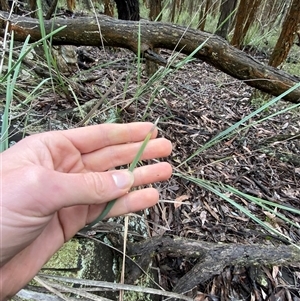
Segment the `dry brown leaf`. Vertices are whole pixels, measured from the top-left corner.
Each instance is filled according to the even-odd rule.
[[[274,220],[276,217],[276,215],[272,213],[267,211],[263,211],[263,212],[266,216],[272,220]]]
[[[194,300],[197,301],[205,301],[207,299],[207,295],[203,293],[199,292],[198,291],[197,295]]]
[[[219,218],[217,214],[214,210],[214,208],[210,207],[208,203],[204,201],[205,202],[203,202],[206,208],[211,215],[218,221],[219,221]]]
[[[200,219],[202,223],[202,226],[205,224],[207,216],[207,211],[202,211],[200,214]]]
[[[275,280],[277,276],[279,271],[279,267],[277,266],[273,266],[272,272],[272,276],[274,280]]]
[[[177,208],[180,206],[181,206],[182,202],[188,199],[189,199],[189,195],[182,195],[178,197],[175,199],[174,207]]]
[[[231,146],[233,141],[236,139],[236,136],[223,144],[227,145],[225,146]]]

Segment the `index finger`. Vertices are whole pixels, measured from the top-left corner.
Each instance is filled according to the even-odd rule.
[[[104,124],[85,127],[73,129],[61,132],[66,138],[70,140],[73,144],[82,154],[92,152],[107,146],[127,143],[143,141],[153,126],[153,123],[147,122],[134,122],[136,123],[120,124]],[[155,138],[157,135],[157,129],[155,129],[152,134],[151,139]]]

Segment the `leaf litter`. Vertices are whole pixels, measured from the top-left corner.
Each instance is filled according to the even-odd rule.
[[[82,75],[68,78],[83,109],[88,102],[100,98],[121,75],[125,75],[89,120],[89,124],[101,123],[108,119],[117,122],[129,122],[147,119],[153,122],[160,116],[160,135],[172,140],[173,151],[168,160],[176,170],[205,180],[226,184],[252,196],[261,198],[289,207],[299,209],[300,197],[300,116],[299,108],[271,118],[235,134],[231,137],[205,150],[185,164],[177,167],[202,146],[219,133],[243,118],[257,108],[259,100],[251,99],[254,89],[199,60],[194,60],[182,68],[151,85],[147,86],[148,78],[143,70],[141,76],[141,83],[148,87],[136,100],[135,96],[138,89],[135,58],[129,51],[123,50],[107,49],[105,53],[94,47],[81,47],[76,50],[80,55]],[[161,202],[150,211],[149,222],[149,230],[152,236],[169,235],[217,243],[266,244],[280,245],[283,241],[268,233],[244,214],[219,197],[193,183],[181,178],[173,176],[168,182],[154,184],[160,193]],[[194,294],[196,300],[238,299],[243,300],[300,300],[300,265],[264,267],[258,266],[228,266],[220,275],[214,276],[205,283],[199,283]],[[81,117],[76,113],[77,107],[67,90],[41,95],[34,100],[26,118],[18,111],[12,110],[12,114],[19,117],[18,122],[13,122],[11,133],[12,140],[21,127],[28,134],[44,130],[62,129],[75,127]],[[180,278],[196,264],[197,260],[181,257],[175,258],[162,254],[157,259],[157,266],[160,270],[160,285],[167,290],[172,290]],[[263,221],[269,224],[298,244],[300,240],[300,229],[266,211],[258,205],[239,197],[230,195],[234,200],[244,206]],[[252,119],[252,123],[289,105],[287,102],[280,102]],[[276,209],[297,225],[300,226],[300,217],[291,211]],[[39,126],[33,121],[37,117]]]

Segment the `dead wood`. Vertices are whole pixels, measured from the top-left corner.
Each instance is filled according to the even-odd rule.
[[[67,25],[67,27],[54,36],[52,40],[54,44],[65,44],[99,46],[103,45],[108,46],[123,47],[131,50],[136,53],[138,49],[138,33],[140,25],[141,39],[141,51],[145,54],[150,50],[154,48],[162,48],[180,51],[185,54],[191,54],[199,45],[203,44],[203,46],[194,56],[212,65],[218,69],[240,80],[243,80],[248,85],[275,96],[278,96],[299,82],[299,78],[288,74],[275,68],[265,65],[252,57],[237,49],[231,46],[223,39],[215,35],[172,24],[157,22],[144,21],[138,22],[118,20],[100,14],[98,17],[99,24],[93,17],[70,19],[55,19],[48,21],[45,20],[45,28],[47,33],[54,29]],[[1,35],[4,36],[6,23],[9,22],[9,29],[15,31],[15,39],[19,41],[24,41],[29,34],[31,37],[31,42],[39,40],[41,37],[38,20],[20,16],[13,15],[9,17],[8,13],[4,12],[0,12],[0,27]],[[284,97],[285,100],[296,103],[300,103],[300,89],[298,88]],[[101,30],[101,36],[99,32],[99,26]]]
[[[136,258],[139,254],[141,258],[136,261],[142,266],[145,264],[142,262],[152,255],[158,253],[166,253],[170,256],[179,257],[186,257],[198,259],[198,263],[186,274],[179,280],[173,291],[181,293],[192,289],[199,284],[203,284],[208,280],[215,275],[221,274],[222,270],[227,266],[239,266],[286,265],[299,265],[300,259],[300,250],[292,245],[268,245],[220,244],[211,243],[207,242],[176,237],[165,237],[157,237],[138,243],[132,244],[129,250],[130,254]]]

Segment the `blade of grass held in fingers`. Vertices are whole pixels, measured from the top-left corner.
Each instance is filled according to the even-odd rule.
[[[129,170],[131,172],[133,172],[137,164],[140,160],[143,153],[157,125],[159,120],[159,117],[155,122],[151,129],[145,138],[140,148],[131,164],[130,163]],[[106,206],[98,218],[88,225],[87,228],[89,229],[99,222],[103,220],[107,215],[110,211],[111,209],[114,205],[116,201],[116,199],[113,200],[109,202],[108,202]]]

